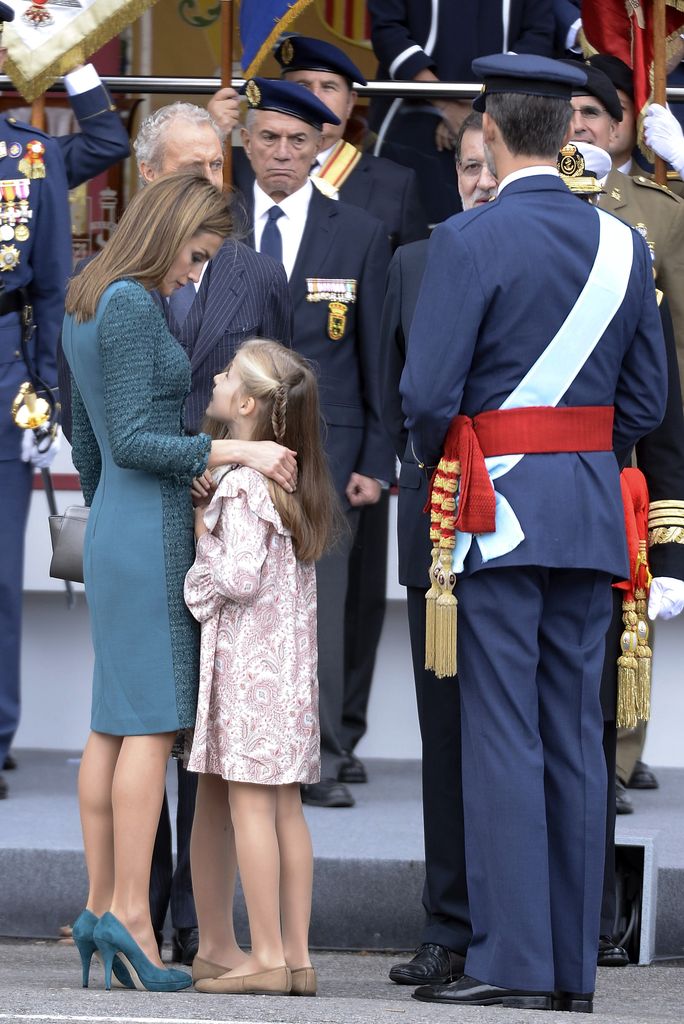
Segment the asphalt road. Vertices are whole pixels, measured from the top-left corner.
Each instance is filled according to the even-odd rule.
[[[464,1024],[530,1022],[540,1011],[523,1011],[496,1007],[459,1009],[440,1005],[419,1003],[411,998],[411,989],[393,985],[387,978],[388,967],[398,959],[396,955],[353,953],[318,953],[313,957],[319,977],[319,995],[315,998],[244,996],[215,996],[196,993],[156,994],[104,989],[102,969],[94,963],[90,989],[80,988],[80,964],[74,946],[56,942],[0,941],[0,1022],[44,1022],[50,1024],[180,1024],[186,1022],[213,1024],[439,1024],[458,1020]],[[599,971],[593,1019],[612,1024],[681,1024],[684,1020],[684,961]],[[570,1021],[566,1013],[545,1013],[543,1020],[549,1023]]]

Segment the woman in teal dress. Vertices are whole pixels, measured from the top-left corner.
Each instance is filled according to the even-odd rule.
[[[177,990],[191,984],[190,974],[163,968],[150,920],[148,891],[152,850],[164,792],[166,764],[177,730],[194,726],[198,683],[198,635],[183,598],[184,577],[194,558],[193,521],[190,485],[210,467],[239,461],[294,487],[294,454],[279,446],[184,435],[182,406],[190,388],[190,363],[167,327],[162,305],[174,289],[198,278],[232,227],[225,199],[204,177],[179,173],[158,180],[133,197],[110,244],[73,280],[68,293],[62,345],[73,376],[73,455],[90,515],[84,549],[84,572],[95,656],[91,726],[79,773],[79,797],[89,884],[88,903],[73,927],[87,985],[91,957],[98,947],[105,964],[105,983],[109,987],[112,969],[121,983],[156,990]]]

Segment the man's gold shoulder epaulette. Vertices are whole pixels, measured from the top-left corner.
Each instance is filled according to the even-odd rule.
[[[667,185],[662,185],[643,175],[632,176],[633,184],[661,192],[668,196],[675,202],[682,202],[681,198],[674,193]]]

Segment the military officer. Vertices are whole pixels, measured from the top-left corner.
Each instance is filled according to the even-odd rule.
[[[71,264],[70,224],[66,172],[59,146],[50,137],[13,118],[0,117],[0,494],[0,727],[0,767],[4,765],[19,718],[19,672],[24,536],[33,476],[32,458],[38,458],[36,451],[26,450],[27,462],[22,460],[23,431],[16,426],[9,410],[23,382],[35,380],[36,388],[43,391],[56,385],[55,351],[63,314],[64,291]],[[12,9],[0,3],[0,18],[6,21],[13,17]],[[0,799],[8,794],[5,779],[0,775]]]
[[[359,507],[379,501],[382,480],[391,480],[395,460],[380,421],[378,370],[380,303],[390,252],[385,224],[355,207],[324,196],[309,180],[310,167],[320,146],[320,126],[340,119],[314,95],[293,82],[260,79],[245,88],[249,108],[242,138],[256,178],[247,196],[255,248],[282,259],[288,278],[294,309],[293,345],[319,367],[322,411],[327,424],[326,447],[337,492],[347,512],[352,530],[356,529]],[[347,589],[349,543],[343,543],[319,563],[319,666],[322,748],[322,781],[304,790],[304,799],[322,806],[350,806],[354,801],[348,788],[337,780],[343,753],[341,726],[344,681],[343,665],[344,605]]]
[[[0,772],[7,761],[8,750],[19,721],[19,670],[24,533],[34,466],[48,466],[57,449],[58,441],[47,451],[38,451],[31,431],[22,431],[13,423],[9,410],[22,382],[33,379],[51,389],[57,385],[55,354],[63,312],[64,287],[71,268],[71,233],[67,191],[129,154],[128,137],[92,65],[86,65],[65,78],[72,105],[83,131],[56,140],[12,117],[0,116],[0,338],[0,487],[3,497],[0,507]],[[14,19],[14,9],[0,2],[0,71],[7,56],[1,40],[2,25]],[[21,322],[31,308],[35,327],[31,333]],[[0,774],[0,799],[7,794],[6,780]]]
[[[433,582],[439,593],[430,657],[443,675],[454,671],[452,573],[458,574],[458,671],[461,694],[463,789],[468,894],[473,930],[463,977],[450,985],[421,987],[415,997],[457,1005],[497,1003],[515,1007],[591,1010],[596,969],[605,815],[605,781],[599,687],[611,602],[611,578],[627,571],[619,474],[612,446],[628,447],[661,422],[665,405],[666,364],[648,249],[640,235],[598,209],[578,204],[557,177],[556,156],[570,126],[570,90],[585,83],[584,71],[539,58],[503,54],[473,62],[473,71],[485,79],[485,89],[474,105],[483,110],[484,151],[499,182],[498,200],[440,225],[433,234],[410,337],[401,388],[412,449],[428,471],[445,452],[432,495],[438,558]],[[447,499],[459,487],[455,513]]]
[[[684,385],[684,289],[680,286],[684,276],[684,203],[664,186],[658,185],[644,174],[628,175],[613,167],[603,183],[604,192],[598,204],[634,227],[645,237],[651,251],[657,286],[667,297],[672,318],[680,365],[680,380]],[[571,136],[573,140],[587,141],[610,153],[611,142],[623,117],[622,107],[615,87],[606,74],[597,67],[585,65],[588,82],[581,92],[574,94],[571,101],[574,110]]]

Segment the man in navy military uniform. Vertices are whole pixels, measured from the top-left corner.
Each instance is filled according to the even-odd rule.
[[[599,689],[614,574],[624,578],[627,566],[618,465],[612,450],[628,447],[662,421],[666,392],[665,354],[647,245],[634,230],[592,207],[580,205],[558,179],[555,162],[571,121],[570,92],[585,81],[584,71],[539,58],[504,55],[474,61],[473,70],[486,84],[474,105],[482,111],[486,157],[500,184],[497,200],[435,229],[413,323],[401,388],[412,448],[428,471],[445,451],[461,468],[455,522],[445,505],[437,579],[448,607],[452,571],[458,575],[458,670],[461,693],[464,816],[468,889],[473,933],[462,978],[450,985],[418,988],[416,998],[459,1005],[496,1003],[527,1008],[591,1010],[599,929],[606,788]]]
[[[259,79],[244,88],[249,105],[243,139],[256,179],[247,196],[255,248],[278,256],[285,266],[294,308],[294,347],[319,367],[322,412],[327,425],[326,449],[337,492],[347,512],[352,530],[356,528],[359,508],[379,500],[382,480],[391,480],[395,461],[379,417],[378,371],[380,303],[390,251],[385,224],[355,207],[323,196],[309,181],[309,170],[320,144],[321,124],[336,122],[337,116],[308,91],[293,83]],[[343,753],[341,727],[344,686],[344,612],[348,573],[349,537],[345,539],[318,564],[319,610],[319,668],[322,747],[322,782],[303,789],[304,800],[323,806],[350,806],[354,801],[347,787],[337,780]]]
[[[369,0],[372,45],[379,62],[376,78],[425,82],[468,82],[471,78],[471,61],[482,54],[511,51],[552,56],[554,21],[551,0],[481,0],[476,4],[449,3],[444,0]],[[382,155],[385,143],[398,143],[393,154],[398,159],[402,148],[415,155],[412,164],[418,168],[422,200],[431,223],[437,223],[459,209],[450,157],[453,146],[451,139],[470,109],[468,100],[403,101],[381,98],[372,101],[370,124],[379,134],[375,152]]]
[[[128,138],[93,68],[88,65],[66,78],[73,106],[83,130],[80,134],[54,139],[12,117],[0,117],[0,176],[2,183],[0,226],[0,469],[1,514],[0,587],[0,769],[8,764],[8,751],[19,721],[19,673],[24,534],[29,504],[34,466],[47,466],[57,448],[42,453],[30,444],[32,434],[19,430],[9,413],[21,384],[36,377],[52,389],[57,384],[55,354],[63,313],[64,288],[71,269],[71,232],[67,192],[128,154]],[[35,331],[23,338],[22,315],[27,306],[32,306]],[[0,26],[14,18],[13,9],[0,3]],[[0,799],[8,794],[6,780],[0,774]],[[7,55],[0,42],[0,70]]]

